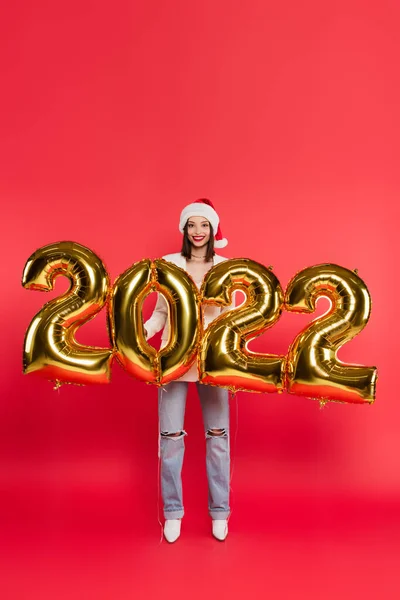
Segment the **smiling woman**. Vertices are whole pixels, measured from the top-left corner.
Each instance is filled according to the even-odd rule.
[[[158,398],[161,473],[161,489],[165,515],[164,535],[168,542],[175,542],[180,534],[182,518],[184,514],[181,475],[184,452],[184,421],[186,400],[189,382],[196,382],[202,409],[206,444],[206,459],[209,495],[209,513],[212,519],[212,532],[215,538],[222,541],[226,538],[228,532],[230,472],[229,403],[227,390],[219,387],[202,385],[198,380],[197,367],[195,363],[191,369],[180,378],[159,389]],[[162,257],[184,269],[192,278],[199,289],[207,272],[215,265],[226,260],[224,257],[216,255],[214,248],[227,246],[227,240],[222,238],[219,222],[219,217],[210,201],[203,199],[186,206],[181,213],[179,227],[183,237],[181,252]],[[169,337],[167,302],[160,294],[153,315],[144,325],[147,340],[162,329],[162,348],[168,343]],[[204,324],[205,328],[222,312],[230,310],[231,306],[223,308],[209,305],[204,309]]]
[[[200,258],[205,258],[205,256],[199,256],[195,255],[194,251],[196,248],[203,249],[210,240],[210,222],[202,217],[191,217],[187,222],[184,229],[184,233],[187,235],[187,239],[192,246],[191,250],[191,257]]]
[[[183,233],[182,255],[186,258],[187,264],[189,264],[190,274],[196,283],[201,283],[205,275],[210,268],[210,264],[214,255],[214,237],[211,233],[211,226],[208,220],[203,217],[194,216],[189,219],[185,225]]]
[[[179,228],[183,236],[183,241],[181,253],[187,260],[204,260],[207,262],[211,261],[214,254],[214,247],[221,248],[225,247],[228,243],[226,239],[222,237],[221,229],[219,223],[219,218],[215,218],[216,214],[211,202],[207,199],[201,199],[188,206],[182,211]],[[202,214],[190,214],[194,212]],[[202,205],[199,209],[199,204]]]

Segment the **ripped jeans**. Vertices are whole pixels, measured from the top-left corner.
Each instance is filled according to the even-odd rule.
[[[206,441],[206,467],[208,482],[208,510],[212,519],[225,519],[229,517],[230,467],[229,409],[228,391],[222,388],[196,383],[201,404]],[[184,430],[184,418],[188,386],[188,382],[180,381],[174,381],[158,390],[158,403],[160,430],[161,490],[164,507],[164,515],[166,519],[180,519],[184,515],[181,474],[184,454],[184,438],[186,434]],[[175,436],[167,434],[179,434]]]

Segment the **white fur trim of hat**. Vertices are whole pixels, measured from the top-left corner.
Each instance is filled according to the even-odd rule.
[[[184,208],[181,213],[179,223],[179,231],[183,234],[185,225],[190,217],[198,216],[206,218],[210,223],[212,227],[214,236],[214,247],[219,248],[223,248],[227,246],[228,242],[227,238],[223,238],[220,226],[220,219],[215,209],[210,201],[205,199],[204,199],[193,202],[185,207]]]

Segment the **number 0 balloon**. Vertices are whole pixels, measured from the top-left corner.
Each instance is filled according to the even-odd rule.
[[[146,260],[137,263],[117,279],[114,285],[110,310],[112,335],[117,358],[126,371],[136,378],[148,383],[165,384],[182,376],[194,362],[200,335],[198,293],[194,283],[184,270],[165,260],[159,259],[153,262]],[[144,298],[152,291],[156,291],[164,295],[168,303],[170,324],[170,338],[166,347],[158,352],[145,340],[142,317],[142,307]]]

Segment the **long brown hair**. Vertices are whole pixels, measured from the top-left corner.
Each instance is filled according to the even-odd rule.
[[[188,220],[184,226],[183,235],[183,239],[181,253],[186,259],[191,259],[191,253],[192,245],[189,239],[187,231],[188,231]],[[207,249],[205,258],[205,262],[208,262],[212,260],[215,254],[214,245],[214,235],[213,230],[210,223],[210,237],[207,245]]]

